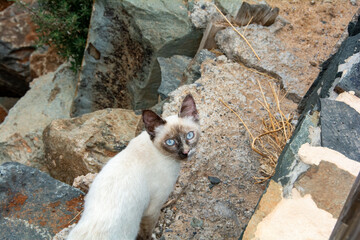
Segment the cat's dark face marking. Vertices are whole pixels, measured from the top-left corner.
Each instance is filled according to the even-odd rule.
[[[189,125],[183,125],[179,124],[179,125],[175,124],[168,128],[166,134],[162,135],[158,141],[161,145],[162,150],[165,152],[165,155],[170,155],[175,158],[179,160],[184,160],[188,158],[188,156],[192,154],[198,142],[200,135],[199,127],[194,124],[193,126]],[[170,140],[171,145],[167,142]]]
[[[198,114],[194,100],[191,95],[187,95],[184,99],[179,114],[163,119],[150,110],[143,111],[143,119],[146,129],[155,145],[164,155],[180,160],[186,160],[194,151],[200,136],[200,130]]]

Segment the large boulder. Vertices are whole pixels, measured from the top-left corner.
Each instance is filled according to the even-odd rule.
[[[44,153],[43,147],[42,134],[43,130],[53,119],[66,118],[70,117],[70,111],[72,102],[74,98],[76,85],[76,77],[69,65],[64,64],[55,73],[51,73],[34,80],[31,85],[31,89],[16,104],[9,112],[5,120],[0,126],[0,164],[5,162],[14,161],[22,163],[26,165],[37,167],[43,170],[47,170],[42,165]]]
[[[35,26],[31,21],[31,16],[24,8],[20,8],[17,4],[13,4],[0,12],[0,92],[0,96],[17,97],[23,96],[29,88],[29,83],[31,79],[30,75],[29,58],[31,54],[35,49],[35,38],[36,40]],[[29,0],[25,2],[33,2]]]
[[[96,0],[94,4],[87,43],[80,78],[80,84],[78,94],[75,102],[73,116],[77,116],[97,110],[107,108],[143,109],[150,107],[156,104],[158,100],[157,90],[161,81],[160,68],[157,61],[157,57],[169,57],[177,55],[195,56],[203,31],[194,29],[188,15],[188,7],[182,0],[168,1],[157,0],[153,1],[128,0],[120,1]]]
[[[0,238],[9,240],[26,239],[51,239],[57,232],[78,220],[83,206],[83,200],[84,194],[79,190],[52,178],[47,174],[33,168],[17,163],[6,163],[0,166],[0,207],[1,211],[0,218]]]
[[[44,131],[44,137],[46,160],[46,164],[51,175],[55,178],[65,182],[71,185],[77,176],[84,175],[90,172],[93,173],[99,172],[104,164],[112,157],[125,148],[130,140],[136,136],[142,129],[141,120],[141,116],[137,116],[133,111],[121,109],[105,109],[81,116],[81,117],[69,119],[61,119],[53,121]]]

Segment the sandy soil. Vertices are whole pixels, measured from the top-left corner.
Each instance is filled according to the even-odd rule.
[[[360,7],[352,5],[349,0],[268,0],[267,2],[274,7],[279,7],[280,11],[280,15],[290,22],[282,31],[277,32],[277,37],[287,46],[288,50],[296,55],[300,58],[306,60],[309,64],[311,74],[308,76],[307,81],[303,83],[309,88],[317,76],[320,70],[320,65],[329,57],[337,43],[346,29],[351,19]]]

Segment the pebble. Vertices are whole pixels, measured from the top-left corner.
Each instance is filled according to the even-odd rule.
[[[245,217],[250,218],[252,216],[252,212],[247,210],[245,211],[244,212]]]
[[[201,228],[203,225],[203,221],[200,219],[196,219],[198,218],[193,217],[190,224],[193,228]]]
[[[208,178],[211,184],[216,185],[220,183],[222,181],[220,179],[216,177],[208,176]]]

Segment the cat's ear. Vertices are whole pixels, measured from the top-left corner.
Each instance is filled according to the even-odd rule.
[[[199,120],[198,113],[197,111],[195,102],[191,94],[188,94],[184,99],[179,113],[179,117],[183,118],[184,117],[193,117],[194,120],[197,121]]]
[[[152,139],[154,139],[155,135],[155,128],[166,123],[166,121],[164,120],[154,112],[150,110],[143,110],[142,114],[143,120],[145,127],[146,130]]]

